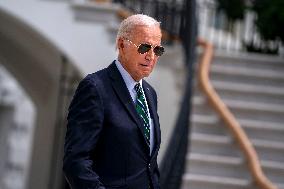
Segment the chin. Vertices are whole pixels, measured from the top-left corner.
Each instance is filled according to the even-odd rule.
[[[147,77],[151,74],[149,73],[145,73],[144,75],[143,73],[143,78],[146,77]]]

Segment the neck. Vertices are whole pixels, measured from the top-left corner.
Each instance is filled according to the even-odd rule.
[[[118,60],[123,68],[126,70],[135,82],[139,82],[142,78],[138,78],[133,75],[128,69],[123,62],[122,58],[120,57],[122,56],[118,56]]]

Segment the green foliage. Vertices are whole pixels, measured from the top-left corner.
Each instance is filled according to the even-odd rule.
[[[216,0],[218,4],[218,10],[223,11],[228,18],[231,23],[232,23],[239,19],[243,19],[246,8],[249,8],[257,14],[256,26],[263,40],[267,41],[272,40],[279,39],[284,43],[284,0]],[[252,49],[252,44],[247,44],[247,50],[254,50],[258,51],[258,49]],[[251,7],[246,7],[246,2],[250,2]],[[265,52],[269,50],[264,49]],[[273,53],[275,50],[270,51]]]
[[[259,31],[262,37],[266,40],[275,40],[276,38],[280,38],[283,43],[284,41],[284,0],[254,0],[252,9],[256,12],[258,17],[256,21],[256,24]]]
[[[223,11],[228,18],[229,20],[233,22],[239,19],[243,19],[244,15],[244,12],[246,8],[244,0],[217,0],[218,4],[218,9],[219,11]]]

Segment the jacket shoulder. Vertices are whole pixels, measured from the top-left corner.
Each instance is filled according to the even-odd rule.
[[[143,84],[145,87],[151,89],[149,90],[153,92],[151,93],[154,93],[155,97],[156,95],[157,97],[155,89],[145,80],[143,80]]]

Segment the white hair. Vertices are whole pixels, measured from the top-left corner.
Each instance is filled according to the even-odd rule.
[[[149,16],[142,14],[137,14],[130,16],[123,20],[120,25],[117,33],[116,42],[116,46],[118,43],[119,38],[127,38],[133,34],[133,29],[138,26],[147,26],[149,27],[156,26],[160,27],[160,22],[159,22],[155,19]]]

